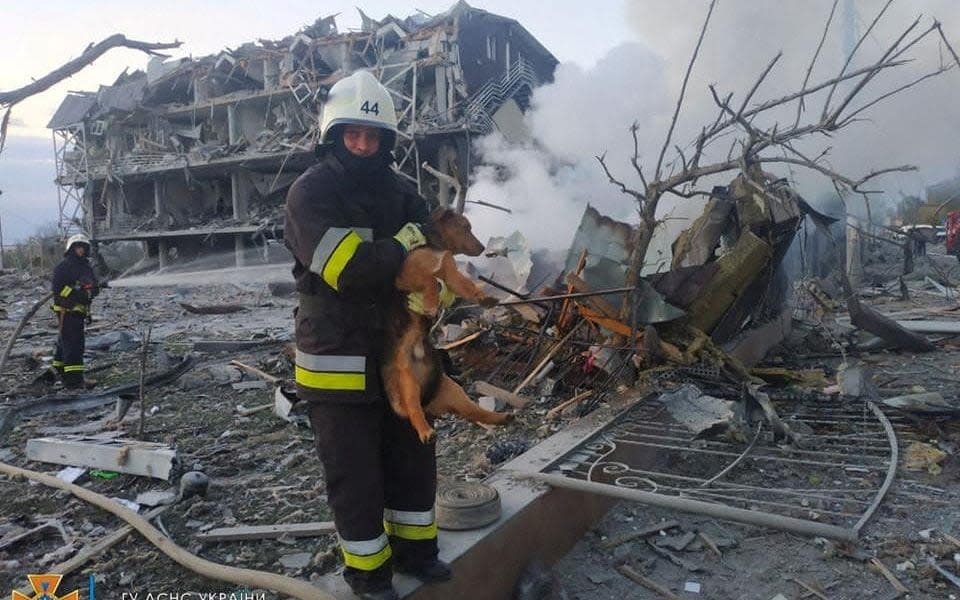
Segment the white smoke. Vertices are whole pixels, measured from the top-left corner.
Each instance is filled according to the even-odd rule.
[[[637,122],[640,161],[649,177],[655,164],[708,3],[704,0],[639,0],[626,3],[626,17],[642,42],[624,44],[613,49],[591,69],[568,63],[559,65],[554,82],[536,90],[525,119],[533,140],[522,146],[510,145],[498,133],[477,141],[485,165],[474,171],[468,198],[511,207],[513,215],[471,204],[470,217],[481,236],[506,235],[518,229],[534,247],[567,248],[587,202],[611,217],[636,223],[635,202],[609,182],[594,156],[604,154],[613,174],[631,188],[641,189],[629,160],[634,148],[629,126]],[[699,130],[718,116],[707,85],[715,84],[721,95],[734,91],[733,106],[738,106],[747,90],[779,50],[784,54],[753,100],[759,102],[799,90],[821,35],[833,0],[773,3],[750,0],[719,1],[692,74],[673,142],[686,149]],[[829,165],[856,180],[874,169],[903,164],[917,164],[919,172],[882,176],[870,187],[886,190],[889,203],[899,201],[902,193],[922,194],[923,187],[954,174],[960,158],[954,139],[960,127],[960,73],[957,68],[877,105],[864,115],[869,119],[844,130],[833,138],[817,137],[802,146],[813,155],[830,146]],[[940,19],[955,48],[960,46],[960,4],[953,0],[921,0],[894,4],[860,49],[853,69],[875,60],[921,11]],[[834,78],[844,62],[844,46],[864,32],[882,3],[840,3],[810,83]],[[923,74],[952,59],[933,34],[908,55],[916,61],[878,77],[856,106]],[[701,210],[702,202],[667,197],[659,214],[675,216],[655,243],[661,248]],[[828,180],[800,169],[771,166],[767,170],[793,178],[803,194],[812,200],[833,190]],[[826,94],[809,97],[801,124],[817,118]],[[757,124],[794,123],[796,103]],[[732,139],[716,146],[712,158],[723,158]],[[731,174],[716,178],[716,184],[730,180]],[[915,31],[931,24],[928,16]]]

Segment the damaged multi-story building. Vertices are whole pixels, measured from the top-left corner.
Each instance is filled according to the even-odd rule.
[[[445,198],[452,190],[422,170],[425,163],[465,183],[471,169],[473,139],[499,129],[509,139],[522,139],[525,133],[522,117],[535,87],[551,79],[558,60],[517,21],[476,9],[461,1],[441,15],[375,20],[363,15],[360,31],[339,32],[334,17],[326,17],[282,40],[251,43],[202,58],[152,59],[144,71],[122,74],[114,83],[89,93],[71,93],[65,98],[47,126],[53,129],[62,232],[83,229],[99,244],[128,239],[145,243],[149,255],[158,257],[160,267],[207,252],[234,251],[238,267],[266,250],[269,241],[282,237],[284,196],[291,182],[314,161],[326,91],[337,81],[357,69],[371,70],[392,93],[400,124],[396,157],[398,170],[417,185],[423,195]]]

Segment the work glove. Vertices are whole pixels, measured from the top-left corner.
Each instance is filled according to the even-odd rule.
[[[412,292],[407,295],[407,303],[408,309],[415,313],[426,316],[433,316],[428,314],[423,302],[425,301],[424,294],[420,292]],[[439,289],[439,308],[444,309],[450,307],[455,301],[457,297],[442,280],[436,279]]]
[[[394,235],[394,239],[398,241],[407,253],[408,252],[419,247],[426,245],[427,241],[418,224],[410,222],[402,226],[398,232]]]

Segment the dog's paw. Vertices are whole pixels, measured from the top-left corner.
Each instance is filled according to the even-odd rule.
[[[425,431],[418,432],[419,440],[424,444],[428,444],[434,441],[436,436],[435,431],[431,428]]]

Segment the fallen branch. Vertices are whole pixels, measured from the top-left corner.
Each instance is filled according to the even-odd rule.
[[[33,81],[29,84],[20,88],[6,92],[0,92],[0,105],[11,106],[29,97],[44,91],[63,80],[77,73],[112,48],[123,47],[139,50],[154,56],[165,56],[155,51],[159,50],[177,48],[181,46],[182,42],[176,41],[172,43],[152,43],[126,39],[124,34],[114,34],[95,44],[90,44],[80,56],[68,62],[44,76]]]
[[[37,311],[53,297],[53,292],[48,292],[32,306],[30,310],[23,316],[14,330],[8,342],[0,359],[0,372],[2,372],[7,360],[18,337],[27,323],[36,313]]]
[[[107,497],[77,485],[62,481],[53,476],[17,467],[4,463],[0,463],[0,472],[12,478],[24,478],[41,483],[49,487],[67,491],[77,497],[122,519],[135,529],[162,552],[179,564],[202,576],[238,585],[271,590],[303,600],[334,600],[333,596],[305,582],[277,574],[228,566],[215,563],[196,556],[176,545],[153,526],[143,517]]]

